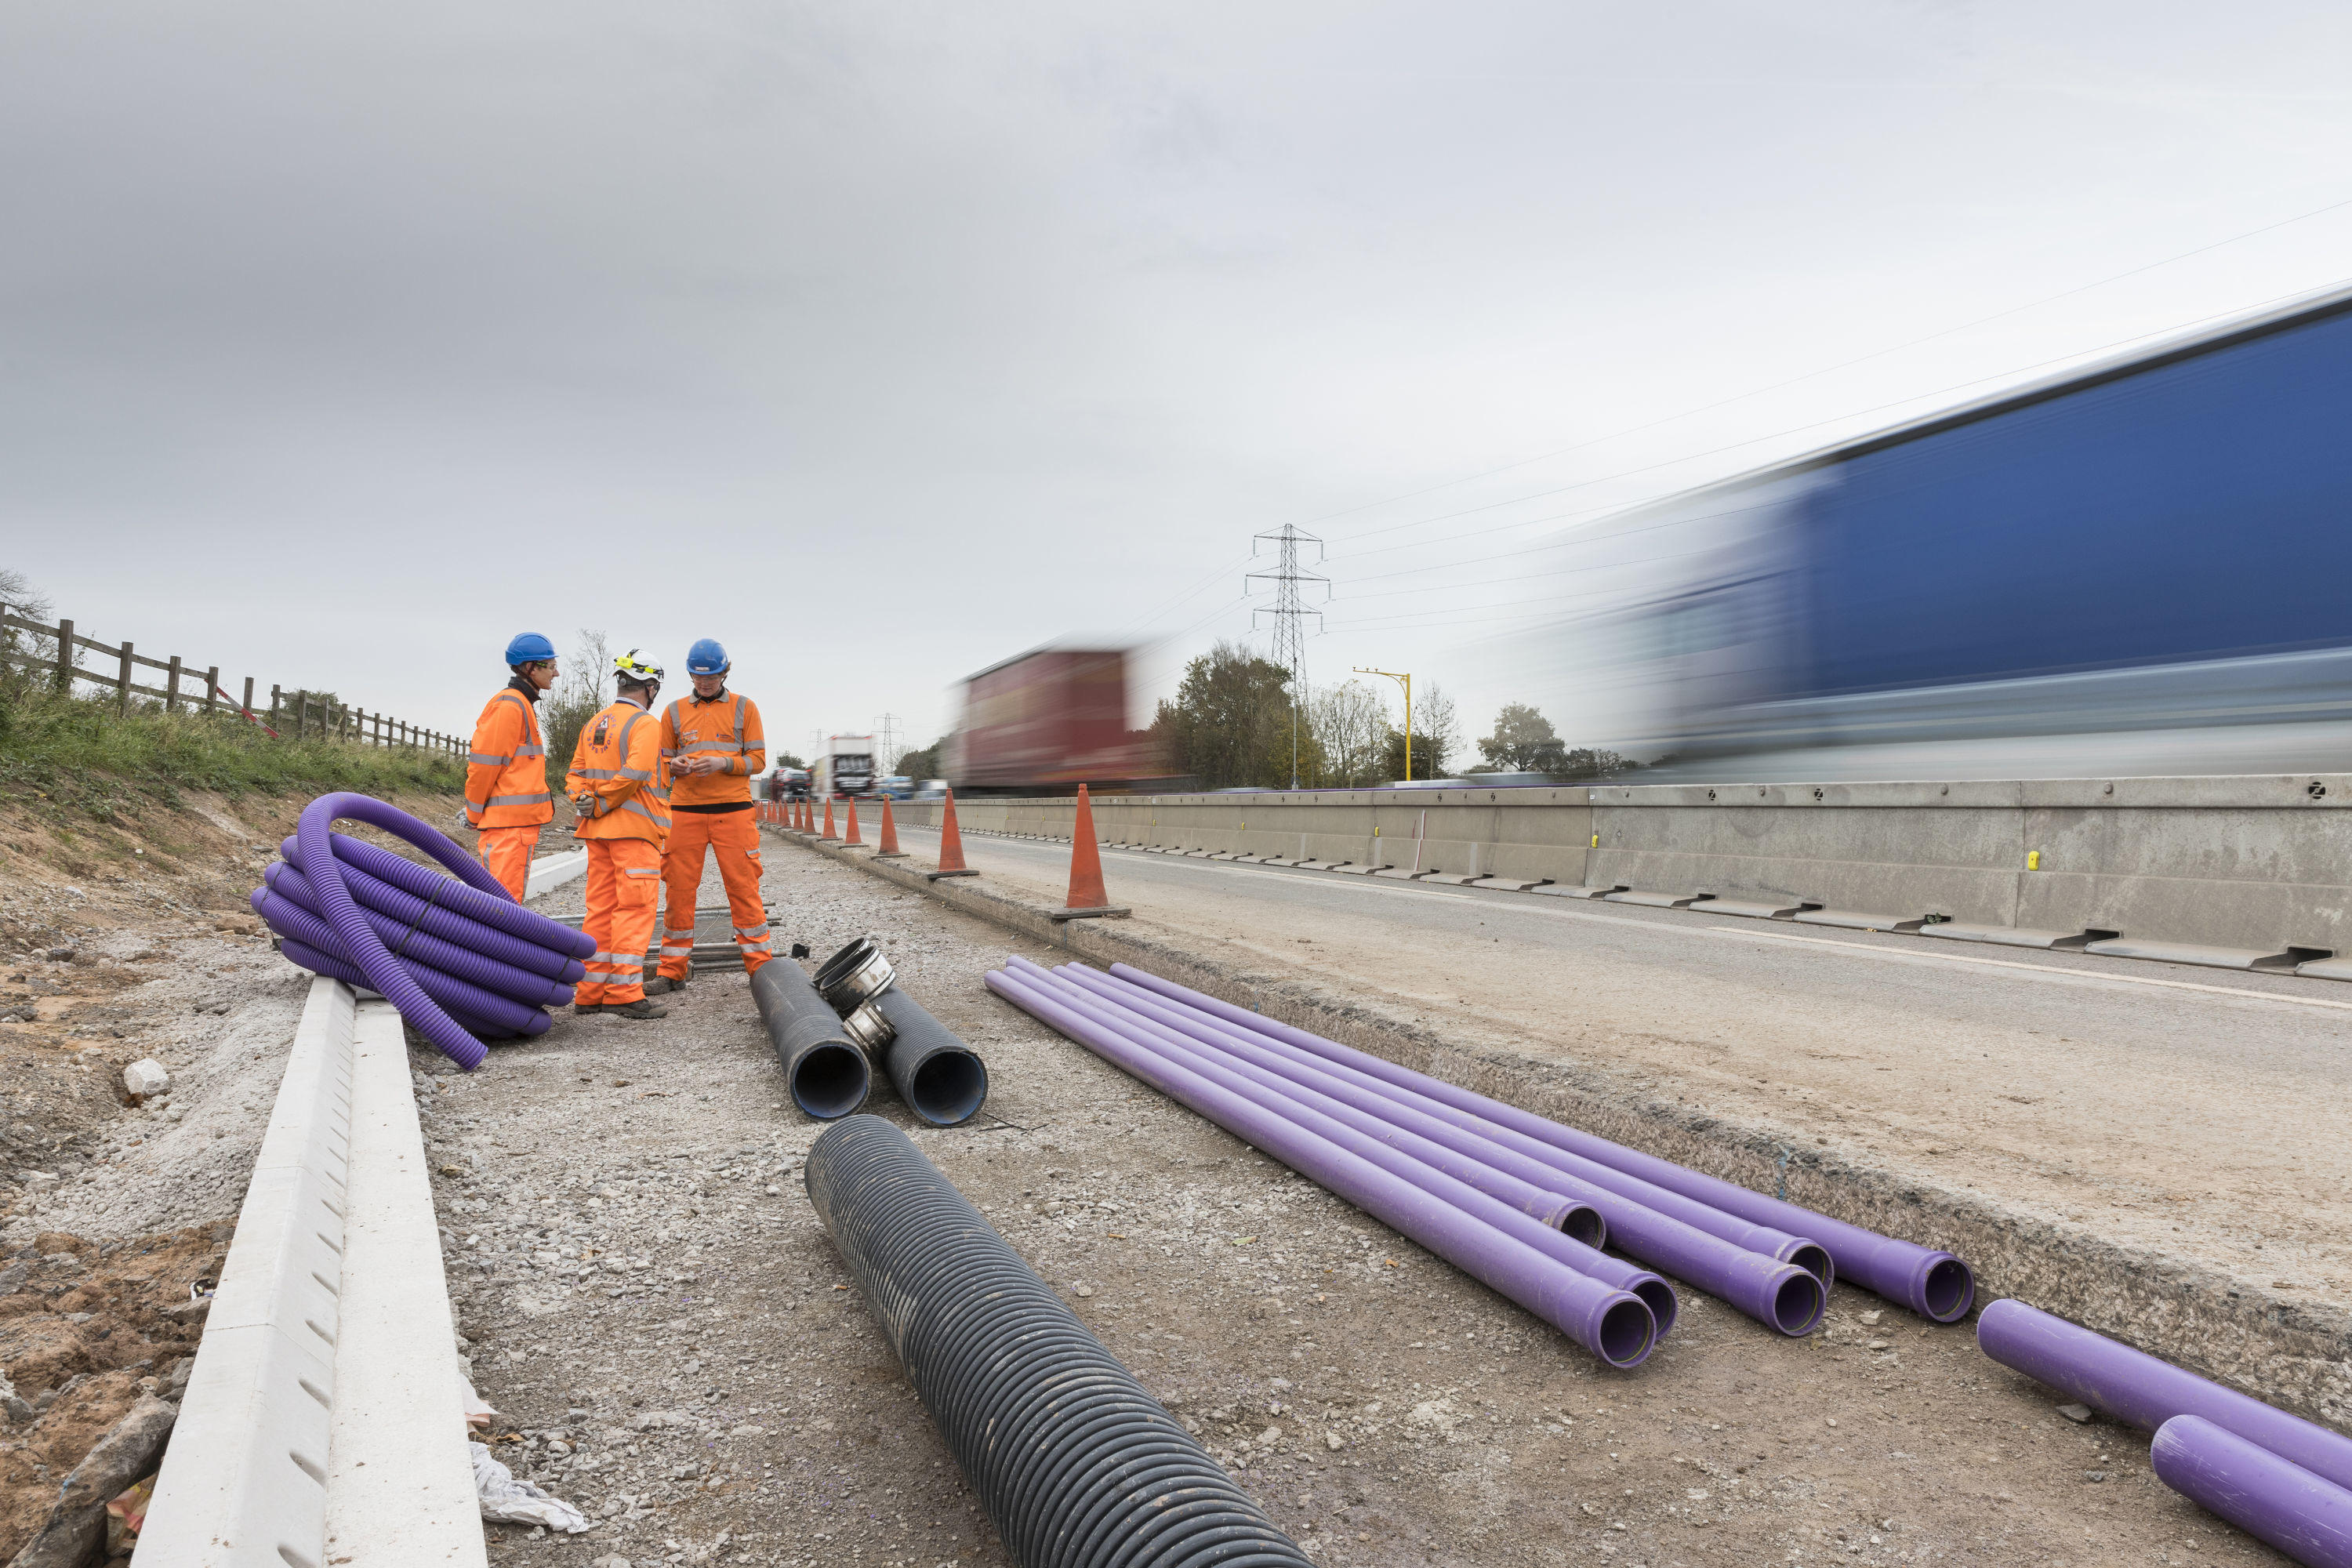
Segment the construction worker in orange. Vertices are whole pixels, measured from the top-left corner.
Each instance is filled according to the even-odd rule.
[[[566,778],[566,792],[579,814],[574,832],[589,852],[584,932],[595,942],[595,951],[583,963],[587,973],[575,988],[575,1011],[639,1018],[661,1018],[668,1010],[645,996],[644,968],[658,910],[658,880],[671,819],[659,741],[660,721],[651,712],[664,671],[640,659],[635,648],[614,660],[618,696],[583,728]]]
[[[773,956],[762,897],[759,829],[751,813],[751,779],[767,766],[764,735],[757,705],[728,689],[731,664],[721,643],[706,637],[693,644],[687,659],[693,692],[668,704],[662,712],[658,743],[671,771],[673,826],[663,866],[667,897],[659,975],[647,988],[654,994],[684,988],[689,979],[698,897],[708,853],[717,859],[729,902],[733,933],[747,973],[754,972]]]
[[[477,723],[471,742],[461,826],[478,832],[477,855],[481,864],[519,902],[524,897],[530,862],[542,826],[553,818],[553,806],[546,780],[544,739],[535,708],[541,694],[557,679],[556,653],[550,640],[538,633],[524,633],[511,639],[505,651],[511,679],[488,700]]]

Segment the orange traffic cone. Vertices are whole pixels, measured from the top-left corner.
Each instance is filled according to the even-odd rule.
[[[926,875],[933,880],[948,877],[977,876],[978,872],[965,864],[951,788],[945,794],[941,818],[939,868]]]
[[[890,799],[887,795],[882,801],[882,814],[877,858],[906,858],[898,847]]]
[[[835,826],[832,798],[830,795],[825,798],[823,828],[821,838],[827,841],[837,840]]]
[[[863,847],[864,842],[860,834],[859,821],[854,797],[847,802],[846,816],[847,819],[846,835],[844,842],[845,847]]]
[[[796,831],[808,831],[808,805],[803,799],[793,804],[793,826]]]
[[[1076,796],[1070,879],[1066,909],[1048,912],[1056,921],[1092,917],[1124,916],[1130,910],[1108,905],[1087,790],[1081,783]]]

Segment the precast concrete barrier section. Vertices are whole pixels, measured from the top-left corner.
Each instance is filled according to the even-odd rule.
[[[487,1563],[436,1216],[400,1016],[391,1005],[322,976],[313,980],[137,1549],[143,1568],[318,1568]]]
[[[1599,899],[1810,923],[2352,980],[2352,774],[1795,784],[1615,785],[1099,796],[1091,802],[1098,839],[1115,847],[1518,889],[1538,896]],[[1074,801],[975,797],[956,802],[964,833],[1067,840]],[[901,826],[938,827],[939,802],[908,802]]]

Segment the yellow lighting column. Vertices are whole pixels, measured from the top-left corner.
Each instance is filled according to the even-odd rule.
[[[1404,782],[1410,783],[1412,776],[1412,675],[1408,672],[1394,672],[1354,666],[1354,672],[1374,674],[1399,680],[1403,689],[1405,704],[1405,730]]]

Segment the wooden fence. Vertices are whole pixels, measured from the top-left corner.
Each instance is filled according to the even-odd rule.
[[[71,694],[77,680],[115,691],[118,711],[127,711],[133,696],[160,700],[165,711],[236,712],[278,738],[336,740],[354,743],[415,747],[461,756],[467,752],[466,740],[348,704],[330,702],[306,690],[286,691],[273,683],[266,710],[257,710],[255,678],[243,677],[241,701],[222,689],[219,666],[198,669],[177,654],[162,660],[137,652],[129,639],[117,647],[80,635],[70,618],[49,626],[0,608],[0,627],[29,632],[54,640],[54,658],[10,650],[7,661],[28,673],[49,671],[56,689]],[[80,649],[116,663],[113,674],[80,668]],[[141,670],[163,671],[162,685],[139,684],[133,678]]]

